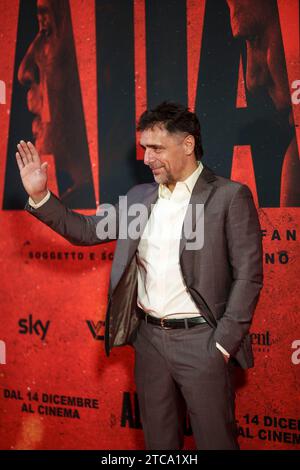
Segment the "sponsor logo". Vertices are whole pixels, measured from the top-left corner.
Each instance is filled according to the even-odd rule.
[[[49,329],[50,321],[43,322],[43,321],[39,319],[34,321],[33,316],[31,313],[28,318],[21,318],[18,323],[20,328],[19,329],[19,333],[22,334],[28,334],[32,335],[34,334],[38,336],[39,336],[42,341],[45,339]]]
[[[104,340],[104,331],[105,321],[99,321],[95,323],[94,322],[90,320],[86,320],[87,325],[92,335],[95,340]]]
[[[264,332],[254,332],[250,333],[251,341],[253,348],[254,352],[269,352],[270,346],[271,348],[272,342],[270,333],[271,332],[267,330]]]

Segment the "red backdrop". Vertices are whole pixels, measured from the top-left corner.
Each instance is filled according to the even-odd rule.
[[[27,108],[25,87],[18,82],[17,74],[21,61],[37,33],[36,19],[31,10],[26,13],[26,2],[1,0],[0,40],[3,48],[0,57],[1,100],[0,109],[0,200],[1,246],[0,413],[0,448],[5,449],[144,449],[144,443],[133,376],[133,350],[129,347],[114,348],[109,359],[104,355],[103,340],[106,297],[114,243],[93,247],[74,247],[23,210],[25,200],[17,170],[13,169],[15,144],[23,137],[35,141],[31,129],[32,115]],[[119,59],[123,69],[111,68],[109,42],[103,52],[99,29],[107,14],[118,16],[119,1],[110,2],[116,9],[107,13],[109,2],[70,0],[69,5],[82,108],[75,118],[83,121],[93,188],[95,203],[106,202],[120,192],[119,180],[114,178],[117,165],[129,166],[124,149],[122,125],[127,125],[126,120],[112,121],[112,133],[104,136],[103,127],[109,129],[112,116],[122,112],[117,100],[113,109],[113,75],[124,72],[129,61],[133,66],[131,125],[149,102],[154,102],[153,81],[156,77],[161,98],[170,85],[172,98],[186,97],[187,104],[199,112],[210,152],[203,158],[216,172],[248,184],[254,194],[263,231],[265,285],[260,298],[251,329],[256,366],[237,377],[237,413],[241,449],[300,449],[299,376],[300,356],[299,295],[299,199],[293,198],[300,180],[292,181],[299,162],[299,1],[291,0],[275,1],[285,67],[279,64],[277,72],[289,89],[290,117],[293,123],[289,145],[282,145],[279,169],[280,182],[272,181],[273,169],[277,164],[268,146],[268,128],[263,129],[265,141],[260,137],[263,158],[255,157],[256,145],[237,129],[228,145],[228,159],[222,145],[214,149],[214,138],[218,139],[219,128],[211,122],[207,128],[201,101],[201,83],[206,89],[213,107],[222,107],[228,98],[228,86],[223,86],[223,94],[214,95],[209,85],[214,80],[218,91],[220,84],[218,74],[205,76],[208,62],[210,13],[212,2],[192,0],[173,2],[177,5],[171,25],[183,20],[186,53],[176,75],[167,77],[165,89],[155,74],[154,59],[149,50],[151,38],[151,2],[140,0],[126,3],[132,14],[132,56]],[[242,123],[248,107],[257,121],[256,134],[262,126],[251,84],[250,62],[261,50],[246,38],[231,40],[229,51],[234,50],[236,67],[233,77],[234,107]],[[65,168],[54,152],[44,151],[42,157],[50,162],[50,188],[60,196],[63,192],[63,176],[57,169]],[[227,13],[217,21],[225,23],[227,34],[232,32],[228,4],[215,2]],[[52,89],[49,76],[45,81],[50,103],[50,120],[55,120],[51,98]],[[185,449],[195,448],[187,418]],[[71,206],[87,214],[95,213],[94,205],[77,206],[74,198]],[[280,116],[281,108],[269,92],[275,104],[270,120]],[[281,189],[280,196],[267,199],[276,183]],[[272,44],[271,40],[263,46],[267,62]],[[131,153],[138,166],[142,156],[132,148]],[[118,89],[127,97],[126,83],[120,82]],[[295,158],[294,173],[288,168],[289,158]],[[186,72],[186,85],[179,71],[181,66]],[[169,27],[165,17],[164,22],[152,27]],[[109,144],[118,146],[116,151],[108,152]],[[293,195],[284,199],[283,187]],[[29,28],[26,14],[32,20],[33,30]],[[45,113],[47,90],[42,97]],[[179,18],[180,8],[184,9],[186,17]],[[131,186],[130,178],[126,173],[123,178]],[[36,86],[42,86],[41,71]],[[229,125],[236,126],[233,114]],[[219,51],[215,42],[210,50]],[[225,41],[220,38],[220,52]],[[84,163],[74,161],[74,168]],[[158,8],[156,15],[165,16]],[[48,4],[55,9],[55,1]],[[73,125],[71,118],[65,125]],[[175,33],[169,30],[171,40]],[[203,97],[203,107],[208,106]]]

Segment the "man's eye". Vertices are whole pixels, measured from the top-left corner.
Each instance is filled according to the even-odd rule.
[[[49,37],[50,37],[52,33],[51,29],[47,29],[46,32],[46,36]]]
[[[43,37],[48,38],[51,34],[51,30],[46,28],[42,28],[40,32]]]
[[[252,34],[254,35],[250,35],[246,37],[246,41],[248,41],[252,46],[257,45],[259,38],[258,34]]]

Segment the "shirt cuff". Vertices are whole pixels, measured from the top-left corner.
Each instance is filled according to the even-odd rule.
[[[35,203],[31,197],[29,197],[29,201],[28,201],[30,205],[31,206],[36,209],[40,207],[48,201],[50,197],[51,193],[48,189],[48,191],[46,195],[40,202],[36,203]]]
[[[230,354],[217,342],[216,341],[216,346],[223,354],[229,358],[230,356]]]

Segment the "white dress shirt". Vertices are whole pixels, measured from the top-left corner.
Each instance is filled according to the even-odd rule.
[[[166,185],[160,184],[158,198],[153,208],[138,246],[137,253],[138,279],[138,304],[143,310],[152,315],[160,318],[168,315],[167,319],[176,318],[185,318],[198,317],[201,313],[193,300],[183,279],[179,261],[179,249],[180,239],[183,223],[193,188],[203,168],[200,161],[197,168],[185,181],[177,182],[172,193]]]
[[[183,279],[179,261],[179,246],[183,222],[194,186],[203,169],[202,161],[199,161],[196,170],[182,182],[177,182],[172,192],[163,184],[159,184],[157,201],[154,205],[137,249],[137,260],[138,292],[137,303],[144,311],[157,318],[165,317],[166,319],[199,317],[201,313],[194,301]],[[228,352],[220,345],[216,343],[217,348],[229,358]]]

